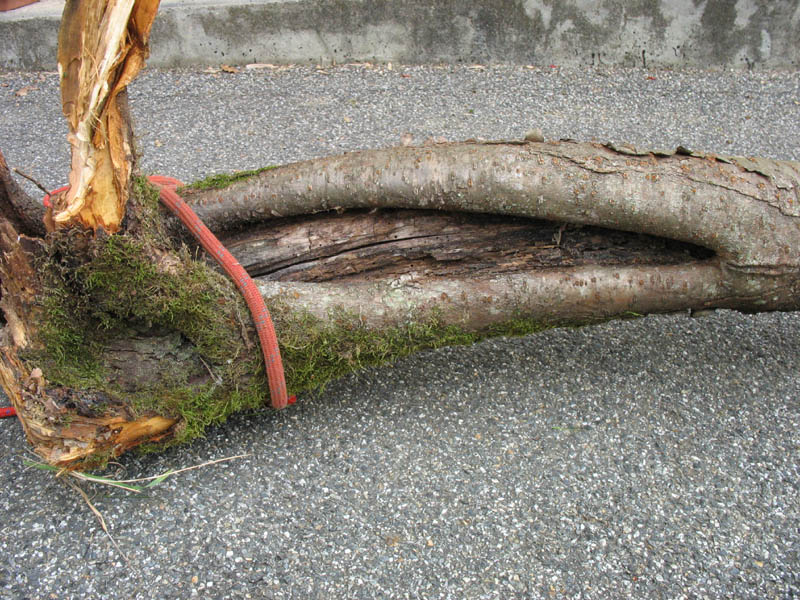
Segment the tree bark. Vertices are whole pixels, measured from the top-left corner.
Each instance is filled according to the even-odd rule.
[[[510,142],[449,144],[359,152],[272,169],[221,190],[190,191],[186,194],[203,220],[220,233],[243,263],[259,274],[263,293],[268,296],[292,296],[320,318],[333,306],[346,306],[374,324],[395,322],[434,304],[465,327],[479,328],[516,312],[547,321],[594,319],[623,314],[723,307],[747,311],[796,309],[800,239],[798,197],[800,170],[797,163],[754,158],[714,156],[679,149],[675,153],[638,151],[634,148],[566,141],[547,143]],[[394,233],[399,239],[382,249],[394,256],[404,255],[411,266],[378,277],[372,261],[366,263],[359,278],[353,253],[375,254],[375,242],[350,232],[324,250],[312,246],[313,232],[290,228],[281,240],[279,220],[324,211],[380,210],[386,208],[500,215],[527,222],[511,221],[520,245],[506,248],[514,236],[498,222],[492,224],[514,268],[496,265],[482,270],[473,265],[493,261],[477,257],[464,269],[466,246],[451,235],[450,246],[427,251],[428,264],[410,261],[413,253],[425,252],[418,241],[408,253],[398,248],[403,237],[437,243],[447,238],[423,233]],[[322,265],[334,262],[339,254],[344,271],[333,277],[321,275]],[[648,235],[619,238],[614,248],[609,230]],[[239,228],[248,228],[248,234],[224,234]],[[304,283],[305,279],[328,282],[323,286]],[[519,227],[529,232],[519,238]],[[485,239],[475,243],[485,249]]]

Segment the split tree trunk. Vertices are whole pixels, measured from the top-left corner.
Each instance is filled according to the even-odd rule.
[[[649,153],[588,143],[466,143],[361,152],[274,168],[219,190],[183,190],[186,199],[255,277],[275,314],[291,391],[301,391],[324,381],[313,373],[321,348],[337,343],[334,375],[392,358],[410,349],[388,345],[386,331],[412,337],[433,323],[436,337],[414,338],[411,350],[518,329],[507,324],[581,323],[634,314],[720,307],[749,311],[797,310],[800,279],[800,174],[796,163],[687,153]],[[99,296],[88,324],[99,331],[113,316],[115,338],[98,335],[91,343],[103,343],[100,370],[106,383],[79,389],[48,379],[48,370],[63,373],[48,354],[41,331],[51,320],[38,298],[48,296],[46,277],[36,265],[54,255],[52,238],[37,238],[21,218],[3,223],[1,272],[7,337],[2,380],[38,453],[54,464],[74,466],[97,455],[115,455],[140,442],[179,436],[187,416],[170,401],[140,409],[131,398],[180,371],[191,374],[179,383],[194,403],[215,384],[228,394],[210,394],[209,402],[222,402],[241,386],[255,384],[266,395],[263,379],[241,371],[238,380],[219,374],[226,358],[198,348],[186,325],[170,327],[167,320],[145,323],[121,298],[119,307]],[[220,278],[214,302],[241,343],[237,351],[258,357],[253,328],[230,284]],[[186,259],[175,245],[171,256],[151,246],[146,259],[167,275]],[[192,242],[164,212],[165,228],[160,235]],[[15,191],[6,188],[3,207],[28,206]],[[96,239],[81,236],[65,249],[98,248]]]
[[[67,120],[72,159],[68,190],[54,201],[53,225],[59,227],[78,225],[95,230],[102,227],[107,232],[118,232],[125,213],[131,175],[135,168],[135,150],[127,103],[127,86],[136,76],[143,66],[148,53],[148,38],[159,4],[159,0],[66,0],[60,29],[57,60],[61,83],[63,113]]]
[[[347,154],[270,170],[224,189],[186,194],[203,220],[217,231],[248,229],[223,238],[244,265],[261,275],[261,288],[266,296],[287,295],[322,318],[332,306],[344,306],[374,325],[395,322],[433,305],[451,320],[474,330],[517,313],[547,321],[578,321],[626,314],[723,307],[747,311],[797,309],[797,271],[800,264],[800,166],[794,162],[706,155],[680,148],[675,153],[639,151],[633,148],[584,143],[470,142]],[[293,215],[365,210],[357,227],[339,233],[350,217],[329,216],[298,224]],[[476,238],[471,247],[451,217],[433,216],[430,211],[456,213]],[[428,212],[385,216],[368,212],[388,208]],[[490,221],[474,214],[504,215],[507,219]],[[392,263],[402,255],[404,266],[394,269]],[[385,265],[376,264],[374,255],[383,253]],[[613,237],[609,230],[635,234]]]
[[[201,217],[257,279],[275,319],[291,393],[317,388],[330,378],[424,348],[475,341],[486,335],[529,332],[554,323],[581,323],[634,314],[720,307],[749,311],[797,309],[800,272],[800,169],[796,163],[695,154],[681,148],[673,153],[569,142],[471,142],[362,152],[270,169],[220,190],[187,189],[183,193]],[[0,308],[5,322],[0,349],[0,380],[36,453],[51,464],[68,468],[99,463],[145,442],[189,439],[234,411],[262,406],[268,391],[254,325],[232,283],[209,265],[142,180],[134,185],[135,158],[124,90],[143,63],[158,0],[67,0],[59,42],[62,97],[72,151],[71,188],[56,196],[47,212],[18,189],[0,153]]]

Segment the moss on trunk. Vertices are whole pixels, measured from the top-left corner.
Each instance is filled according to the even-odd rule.
[[[202,434],[205,427],[228,416],[231,412],[261,405],[266,389],[260,355],[254,348],[255,335],[245,306],[234,286],[206,262],[192,256],[187,246],[174,246],[164,231],[164,221],[157,194],[144,180],[136,182],[127,232],[111,236],[92,236],[77,230],[59,231],[47,237],[39,269],[43,282],[44,321],[40,326],[43,342],[21,355],[30,364],[42,368],[49,388],[77,390],[68,407],[92,417],[101,414],[109,404],[125,406],[133,418],[154,414],[178,420],[168,437],[179,442]]]
[[[35,399],[28,399],[29,413],[57,428],[70,428],[75,414],[92,420],[121,410],[129,421],[157,417],[175,421],[166,432],[157,436],[158,447],[200,437],[208,426],[225,420],[231,413],[266,406],[269,390],[251,316],[234,285],[202,256],[194,256],[187,246],[170,241],[166,212],[159,205],[158,192],[143,179],[135,182],[126,231],[112,236],[95,236],[72,228],[48,235],[38,267],[43,283],[41,341],[20,355],[30,369],[40,367],[46,380],[46,392],[34,410]],[[449,345],[468,344],[492,335],[524,335],[544,328],[544,324],[516,317],[483,331],[469,331],[446,322],[435,308],[411,321],[372,329],[355,314],[336,307],[322,320],[278,297],[267,300],[278,334],[290,393],[297,394],[320,389],[329,381],[366,367],[384,364],[417,351]],[[95,466],[118,454],[115,446],[101,445],[84,455],[82,464]]]

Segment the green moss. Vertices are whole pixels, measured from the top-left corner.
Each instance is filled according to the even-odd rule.
[[[86,321],[75,317],[79,312],[75,306],[72,298],[63,293],[62,289],[54,289],[42,299],[42,304],[47,317],[41,330],[43,342],[52,363],[59,366],[62,371],[58,378],[62,381],[70,381],[81,374],[87,375],[91,373],[97,374],[98,364],[96,348],[86,338]]]
[[[92,327],[91,320],[87,312],[88,299],[72,292],[73,275],[71,271],[72,264],[61,258],[69,255],[70,250],[76,242],[68,237],[50,239],[49,252],[38,269],[43,276],[44,293],[40,298],[43,318],[40,331],[43,343],[43,349],[30,353],[38,366],[44,366],[49,381],[72,387],[82,386],[88,384],[92,387],[103,377],[99,359],[101,349],[89,333]]]
[[[252,347],[254,338],[245,304],[230,280],[204,262],[193,259],[187,249],[173,247],[165,234],[156,192],[143,180],[134,185],[132,220],[128,233],[94,237],[70,230],[50,236],[41,270],[46,287],[41,298],[44,348],[33,358],[44,367],[49,383],[77,389],[102,391],[113,403],[122,403],[141,415],[151,412],[182,419],[175,442],[199,436],[208,425],[225,419],[232,412],[263,405],[266,385],[259,355]],[[149,379],[132,392],[108,381],[114,369],[105,361],[109,345],[152,335],[170,336],[177,332],[182,347],[189,346],[185,362],[178,363],[173,355],[165,355]],[[196,373],[175,372],[180,364],[196,365]],[[209,370],[213,373],[214,383],[206,383]],[[191,383],[190,376],[202,375],[194,379],[202,383]]]
[[[145,242],[116,234],[103,242],[92,262],[79,268],[77,273],[82,285],[81,291],[92,299],[90,314],[96,324],[102,329],[115,330],[131,322],[143,324],[147,328],[158,327],[178,331],[192,342],[203,357],[214,362],[219,362],[237,354],[240,343],[231,337],[232,326],[224,306],[235,304],[237,299],[231,292],[227,281],[202,262],[193,260],[186,252],[168,255],[173,264],[159,265],[148,258],[150,252]]]
[[[556,326],[556,323],[546,323],[530,318],[520,316],[516,316],[505,321],[495,324],[489,327],[485,332],[483,338],[494,337],[518,337],[540,332]]]
[[[390,328],[370,329],[364,326],[356,315],[340,311],[331,314],[325,321],[306,313],[299,313],[283,307],[273,308],[273,315],[278,333],[288,386],[291,394],[320,389],[330,381],[363,368],[386,364],[419,351],[457,345],[468,345],[489,337],[502,335],[515,336],[531,334],[545,329],[549,326],[531,319],[513,318],[480,332],[469,331],[444,322],[439,312],[434,311],[416,321]]]
[[[233,380],[217,384],[206,384],[198,387],[180,386],[167,386],[145,391],[130,399],[133,406],[142,413],[151,411],[164,415],[179,416],[181,421],[172,438],[165,443],[151,445],[149,450],[162,449],[168,446],[188,441],[203,436],[208,427],[223,422],[234,413],[249,410],[263,408],[268,401],[265,382],[259,378],[252,379],[240,389]]]
[[[471,344],[482,339],[498,335],[525,335],[542,330],[548,326],[528,319],[513,319],[482,332],[469,332],[443,322],[440,316],[434,312],[422,321],[378,330],[367,329],[355,315],[338,310],[325,321],[276,303],[271,310],[278,334],[289,394],[298,394],[322,390],[328,382],[365,368],[391,363],[402,357],[424,350],[448,346]],[[166,444],[149,444],[143,451],[158,451],[169,445],[191,440],[203,435],[207,427],[224,422],[232,413],[262,408],[269,403],[268,388],[260,357],[254,356],[252,360],[240,363],[240,372],[230,371],[222,385],[208,384],[197,390],[182,386],[163,387],[140,394],[132,402],[142,412],[152,410],[161,414],[180,415],[182,423],[174,438]]]
[[[233,183],[252,177],[266,171],[276,168],[278,166],[268,166],[257,169],[251,170],[238,171],[231,173],[216,174],[205,178],[201,180],[190,183],[186,187],[194,190],[221,189],[227,187]]]

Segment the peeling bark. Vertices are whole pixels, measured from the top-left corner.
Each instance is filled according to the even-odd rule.
[[[94,230],[102,228],[107,232],[115,232],[120,228],[129,194],[129,181],[135,165],[135,149],[128,111],[126,88],[143,66],[147,56],[150,31],[160,0],[66,0],[59,35],[58,68],[61,79],[62,107],[69,129],[68,140],[71,146],[72,158],[69,180],[70,189],[54,199],[54,223],[61,227],[76,223]]]

